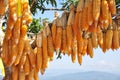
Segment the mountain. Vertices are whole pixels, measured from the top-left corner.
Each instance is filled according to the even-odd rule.
[[[41,80],[120,80],[120,75],[118,75],[110,73],[104,72],[95,71],[91,71],[89,72],[82,72],[69,74],[56,76],[49,77],[45,77],[44,75],[44,78]]]

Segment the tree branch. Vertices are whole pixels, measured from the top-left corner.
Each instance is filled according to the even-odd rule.
[[[51,10],[62,11],[66,10],[67,9],[61,8],[62,9],[56,8],[46,8],[43,10]]]

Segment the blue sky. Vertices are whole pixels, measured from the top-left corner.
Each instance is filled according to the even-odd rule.
[[[69,73],[70,71],[70,73],[75,72],[91,71],[102,71],[107,72],[120,74],[120,49],[114,51],[110,50],[109,50],[105,53],[104,54],[100,48],[96,48],[98,49],[94,49],[94,57],[92,59],[88,56],[84,56],[83,58],[83,62],[82,65],[79,65],[78,62],[74,63],[72,63],[71,58],[72,57],[65,55],[67,56],[62,56],[62,57],[61,61],[60,59],[56,59],[56,55],[53,61],[51,62],[50,63],[48,69],[46,70],[46,74],[43,76],[50,75],[51,75],[55,73],[56,74],[55,70],[56,71],[58,70],[62,70],[62,72],[61,73],[57,73],[57,74]],[[35,17],[49,18],[50,21],[52,21],[54,17],[54,11],[46,11],[44,12],[46,13],[42,14],[39,12]],[[58,5],[58,9],[60,6],[61,5]],[[51,6],[47,6],[50,8],[51,8]],[[56,1],[60,2],[58,0]],[[53,73],[51,74],[48,73]]]

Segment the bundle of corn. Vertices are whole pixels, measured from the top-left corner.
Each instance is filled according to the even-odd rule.
[[[5,13],[7,9],[8,0],[0,0],[0,16],[4,16]]]
[[[38,62],[38,58],[36,61],[36,55],[39,56],[39,54],[35,54],[34,50],[32,48],[28,39],[26,35],[27,33],[27,25],[31,23],[32,21],[32,17],[30,12],[30,8],[29,5],[28,0],[9,0],[8,3],[9,11],[7,23],[7,27],[5,35],[3,42],[3,46],[2,49],[3,47],[2,55],[3,63],[4,61],[5,65],[11,67],[12,75],[12,80],[28,80],[27,78],[31,79],[33,78],[37,80],[38,80],[37,76],[38,72],[39,67],[40,68],[37,64],[37,69],[36,66],[36,62]]]

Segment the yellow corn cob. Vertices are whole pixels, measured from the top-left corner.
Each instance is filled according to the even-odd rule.
[[[85,0],[79,0],[77,7],[77,12],[79,12],[83,10],[84,8],[84,4]]]
[[[26,56],[26,61],[23,67],[26,75],[28,75],[30,72],[30,67],[31,69],[30,64],[30,62],[28,56]]]
[[[61,51],[61,52],[65,54],[66,52],[67,54],[67,34],[66,29],[67,28],[63,29],[62,38]]]
[[[106,35],[106,49],[110,49],[112,45],[113,32],[113,30],[107,30]]]
[[[0,16],[3,16],[5,13],[7,8],[7,4],[8,4],[6,0],[1,0],[0,3],[1,7],[0,5]]]
[[[88,41],[89,40],[85,39],[83,41],[83,46],[82,55],[84,56],[87,52],[87,47]]]
[[[48,56],[47,43],[47,36],[44,28],[42,36],[42,50],[43,48],[42,52],[43,50],[42,59],[43,57],[42,61],[43,59],[42,64],[42,68],[47,68],[48,66]]]
[[[93,0],[90,0],[89,4],[88,5],[88,10],[87,8],[88,11],[87,16],[87,20],[89,25],[92,25],[93,21]]]
[[[14,41],[17,45],[18,44],[20,36],[20,32],[21,20],[22,19],[18,18],[14,26],[13,31],[13,35]]]
[[[82,54],[80,53],[77,54],[78,62],[81,66],[82,62]]]
[[[110,10],[109,13],[109,25],[111,26],[113,22],[112,21],[112,16]]]
[[[119,42],[119,47],[120,45],[120,30],[118,28],[118,32]]]
[[[12,56],[11,58],[12,54],[12,40],[10,40],[12,39],[8,40],[8,52],[9,50],[8,54],[9,60],[8,60],[6,65],[9,66],[10,66],[10,65],[12,62]]]
[[[81,55],[83,48],[83,42],[82,33],[81,30],[77,36],[77,41],[78,53],[80,53]]]
[[[116,4],[115,0],[108,0],[109,9],[113,16],[114,15],[116,14]]]
[[[36,67],[39,71],[41,69],[42,65],[42,59],[43,61],[42,54],[42,48],[41,47],[37,47],[37,49],[36,60],[37,58],[36,62],[37,60],[36,65]]]
[[[103,34],[101,30],[100,32],[98,32],[97,36],[98,34],[98,43],[101,49],[102,47],[103,49]]]
[[[15,22],[9,14],[7,22],[7,28],[11,30],[13,29]]]
[[[88,30],[89,26],[88,23],[87,19],[88,21],[87,17],[89,17],[87,15],[88,11],[88,7],[85,7],[85,8],[82,13],[82,23],[81,24],[82,30],[86,30],[84,31]]]
[[[12,34],[12,29],[11,31],[8,27],[6,30],[5,37],[5,39],[8,40],[11,38]]]
[[[119,41],[118,34],[118,30],[116,29],[114,30],[113,31],[113,36],[112,43],[113,49],[116,49],[116,51],[119,47]]]
[[[34,67],[36,66],[36,62],[35,55],[32,49],[31,50],[30,54],[28,54],[29,59],[30,61],[31,67],[35,68]]]
[[[12,36],[12,43],[11,41],[12,45],[11,49],[12,53],[12,56],[11,54],[12,61],[11,65],[14,63],[18,54],[18,46],[17,46],[15,42],[14,44],[14,40]]]
[[[103,33],[103,46],[102,51],[105,53],[107,49],[106,48],[106,33]]]
[[[40,33],[42,32],[38,33],[36,39],[36,43],[37,47],[42,47],[42,33]]]
[[[97,33],[93,32],[92,35],[92,39],[91,37],[92,41],[92,44],[93,48],[97,48],[98,46],[98,44]]]
[[[23,24],[22,25],[20,29],[20,36],[24,38],[26,36],[27,32],[27,25]]]
[[[56,37],[55,39],[56,35],[56,30],[57,32],[56,27],[56,20],[54,20],[52,24],[52,28],[51,29],[52,33],[52,37],[54,46],[55,48],[55,41]]]
[[[73,38],[72,42],[73,40],[72,45],[72,51],[71,58],[73,63],[76,62],[77,50],[77,40],[75,35],[74,34]]]
[[[25,65],[27,54],[26,56],[27,52],[24,51],[26,50],[24,50],[19,62],[19,68],[23,69],[24,63]]]
[[[67,32],[67,50],[68,48],[67,52],[68,50],[68,55],[72,54],[70,53],[72,48],[71,49],[72,45],[72,37],[73,39],[72,35],[73,37],[72,27],[71,26],[67,26],[66,30]]]
[[[54,54],[54,49],[52,37],[50,34],[47,38],[47,45],[48,51],[48,55],[50,58],[50,60],[53,60]]]
[[[103,21],[103,26],[106,30],[108,28],[109,20],[109,9],[108,5],[107,0],[102,0],[101,5],[102,18],[104,22]]]
[[[57,27],[57,30],[55,42],[55,46],[57,53],[58,53],[61,46],[62,33],[62,27]]]
[[[34,69],[32,69],[28,76],[28,79],[26,80],[34,80]]]
[[[79,21],[79,16],[80,16],[78,12],[75,14],[74,25],[72,26],[73,30],[73,33],[77,36],[79,26],[78,26],[80,22]]]
[[[101,0],[93,0],[93,17],[94,21],[98,21],[100,14],[100,9],[101,5],[100,7],[101,3]]]
[[[94,55],[93,51],[92,40],[90,37],[88,40],[87,51],[88,54],[92,59]]]
[[[12,80],[18,80],[19,70],[18,71],[18,66],[12,66],[11,70],[12,68]]]
[[[34,70],[34,80],[39,80],[38,73],[38,72],[35,68]]]
[[[19,80],[25,80],[25,72],[20,70],[19,71]]]
[[[3,48],[1,56],[3,60],[4,63],[7,63],[8,59],[8,43],[4,38],[3,42],[2,47]]]
[[[15,65],[19,64],[21,57],[22,57],[24,48],[25,40],[23,37],[20,37],[17,47],[18,47],[18,53],[17,57],[15,61]]]

